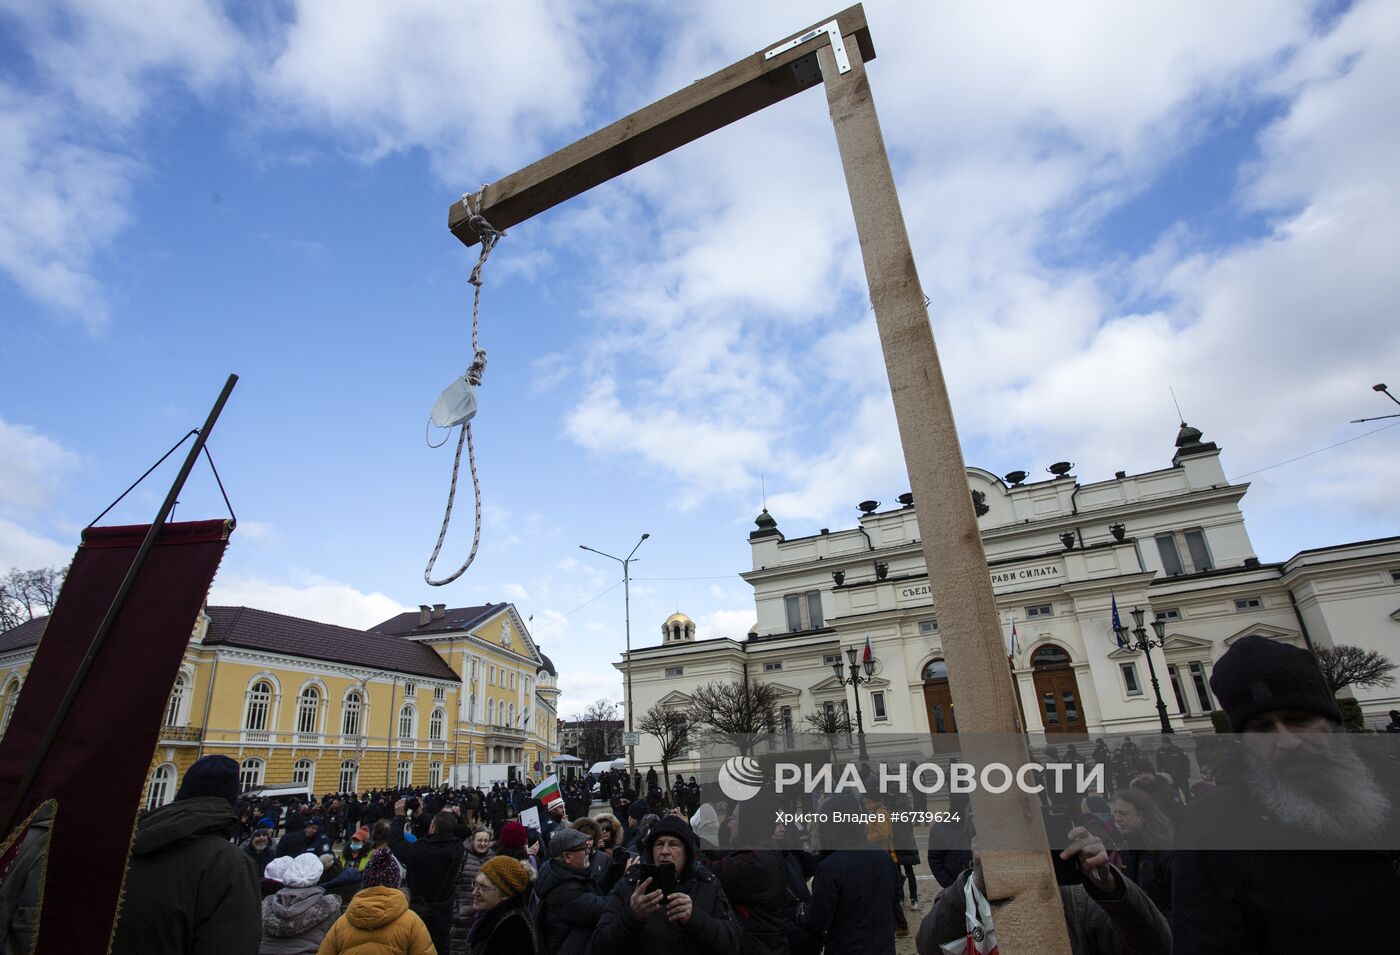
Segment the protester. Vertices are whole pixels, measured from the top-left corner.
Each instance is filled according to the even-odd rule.
[[[557,829],[550,842],[549,857],[541,866],[535,890],[539,905],[538,917],[545,955],[586,955],[592,933],[607,903],[607,897],[599,891],[590,874],[591,838],[579,829]]]
[[[642,846],[641,862],[648,864],[671,864],[676,872],[674,890],[667,896],[647,878],[639,878],[640,866],[633,865],[611,893],[592,940],[593,952],[611,955],[653,955],[732,955],[740,949],[743,930],[736,919],[721,884],[698,858],[699,845],[688,823],[679,817],[669,816],[655,824]]]
[[[340,916],[341,902],[317,884],[324,872],[324,867],[319,857],[309,852],[293,858],[282,857],[270,863],[268,875],[283,883],[285,887],[262,901],[262,939],[258,955],[309,955],[316,952],[327,932]]]
[[[1109,863],[1108,852],[1102,841],[1080,826],[1069,831],[1070,845],[1059,854],[1063,860],[1076,860],[1085,877],[1083,883],[1059,888],[1072,955],[1170,955],[1172,943],[1167,921],[1141,889]],[[918,955],[938,955],[942,945],[967,937],[965,882],[973,878],[977,891],[986,894],[981,857],[974,844],[972,868],[940,894],[918,930],[916,944]],[[989,899],[994,928],[999,899]]]
[[[540,943],[534,920],[526,907],[533,873],[529,866],[513,858],[499,855],[482,864],[474,888],[473,899],[478,914],[469,932],[468,955],[541,955]]]
[[[496,854],[515,859],[535,870],[536,865],[535,855],[530,852],[528,841],[528,833],[524,826],[517,821],[512,820],[501,827]]]
[[[1240,953],[1365,952],[1392,950],[1400,933],[1400,875],[1395,864],[1397,814],[1393,795],[1400,792],[1393,767],[1364,760],[1344,729],[1342,713],[1314,657],[1309,651],[1251,634],[1236,641],[1217,662],[1209,684],[1241,742],[1236,760],[1217,770],[1218,788],[1192,801],[1177,835],[1178,850],[1173,865],[1173,927],[1177,953],[1222,952]]]
[[[453,904],[454,881],[464,852],[460,837],[456,833],[458,818],[450,812],[438,812],[433,816],[425,837],[411,844],[404,839],[406,799],[399,799],[394,806],[395,817],[391,825],[389,843],[395,857],[406,867],[412,907],[423,920],[438,951],[448,952],[450,932],[454,911]]]
[[[612,856],[616,850],[622,846],[623,828],[619,820],[615,815],[608,813],[600,813],[593,816],[594,821],[600,828],[600,849]]]
[[[252,861],[258,872],[263,872],[269,863],[278,857],[272,842],[272,832],[270,828],[257,828],[252,833],[247,845],[243,846],[242,851],[247,854]]]
[[[261,933],[259,875],[248,855],[228,841],[238,819],[233,810],[239,794],[239,765],[230,757],[211,754],[196,761],[187,771],[173,802],[147,813],[139,822],[124,886],[124,898],[111,949],[113,955],[184,955],[201,951],[248,955],[257,951]]]
[[[929,866],[940,887],[947,888],[971,865],[972,855],[970,848],[973,829],[969,796],[964,793],[952,793],[949,798],[948,818],[934,822],[929,832],[927,845]]]
[[[773,839],[775,811],[765,799],[743,803],[737,815],[735,848],[725,853],[717,853],[707,864],[719,881],[744,930],[740,955],[788,955],[788,933],[793,929],[788,900],[788,880],[782,852]]]
[[[899,904],[898,873],[887,851],[878,851],[867,843],[865,829],[857,824],[828,821],[821,824],[820,841],[823,852],[814,876],[807,928],[823,942],[825,955],[891,955],[895,950],[896,927],[902,915]],[[822,807],[823,814],[862,812],[862,806],[839,794],[827,800]]]
[[[344,913],[328,931],[318,950],[318,955],[435,955],[435,950],[426,927],[419,916],[410,909],[407,896],[400,888],[400,866],[386,847],[373,852],[363,871],[363,889],[355,895]]]
[[[483,827],[478,827],[473,831],[464,848],[464,854],[455,878],[453,902],[454,911],[450,935],[450,945],[451,955],[465,955],[467,948],[467,940],[471,925],[477,915],[472,897],[476,879],[482,865],[493,856],[490,831]]]
[[[1142,889],[1165,916],[1171,915],[1171,872],[1173,825],[1161,806],[1146,792],[1131,787],[1118,793],[1112,805],[1113,818],[1120,835],[1120,867],[1130,880]]]
[[[1163,734],[1155,755],[1156,768],[1158,772],[1169,777],[1184,801],[1190,798],[1190,759],[1186,752],[1175,744],[1171,736]]]
[[[343,849],[341,857],[343,868],[362,870],[367,863],[373,850],[369,843],[369,831],[362,827],[355,830]]]

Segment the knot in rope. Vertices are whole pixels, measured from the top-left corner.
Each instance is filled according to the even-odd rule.
[[[465,377],[470,385],[477,386],[481,384],[482,378],[487,362],[487,355],[485,349],[476,348],[474,358],[467,371]]]

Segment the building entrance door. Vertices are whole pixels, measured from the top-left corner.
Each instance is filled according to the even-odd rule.
[[[956,718],[947,674],[946,661],[936,658],[926,666],[923,675],[924,682],[923,689],[934,753],[952,752],[958,749],[955,736],[957,732]]]
[[[1032,659],[1033,679],[1037,704],[1046,734],[1079,734],[1084,732],[1084,722],[1077,682],[1068,653],[1058,646],[1046,645],[1037,650]]]

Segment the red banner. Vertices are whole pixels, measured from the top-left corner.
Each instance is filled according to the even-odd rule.
[[[9,858],[30,814],[47,800],[56,804],[44,873],[37,953],[107,953],[141,797],[155,750],[165,707],[198,614],[227,545],[228,521],[165,524],[131,589],[54,744],[17,811],[14,830],[4,834],[3,855]],[[87,528],[40,642],[0,749],[0,809],[8,807],[125,577],[150,526]]]

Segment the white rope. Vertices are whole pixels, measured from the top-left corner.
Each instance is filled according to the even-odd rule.
[[[481,533],[481,494],[479,478],[475,463],[471,421],[463,423],[454,459],[450,488],[441,528],[431,557],[424,571],[425,582],[431,586],[443,586],[456,580],[470,567],[478,551]],[[460,467],[463,446],[467,448],[469,469],[472,479],[475,502],[475,519],[472,546],[465,562],[453,574],[441,579],[433,580],[432,571],[441,551],[451,519]],[[467,381],[474,386],[480,386],[486,363],[486,353],[479,344],[479,313],[482,281],[481,270],[502,234],[480,215],[480,200],[473,204],[470,195],[463,194],[463,203],[469,214],[467,223],[480,240],[481,252],[468,280],[475,287],[473,307],[471,340],[473,351],[473,359],[466,372]],[[484,195],[485,185],[477,196]]]

